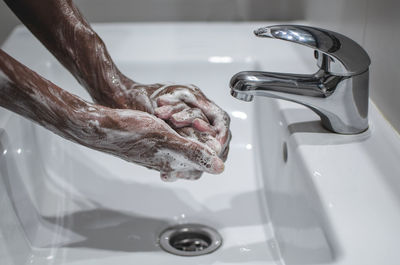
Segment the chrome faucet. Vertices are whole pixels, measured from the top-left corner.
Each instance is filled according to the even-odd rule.
[[[314,55],[320,68],[315,74],[307,75],[279,73],[252,71],[246,71],[235,74],[230,81],[231,95],[238,99],[245,101],[251,101],[254,96],[264,96],[292,101],[307,106],[321,117],[322,125],[329,130],[341,134],[355,134],[360,133],[368,129],[368,88],[370,59],[365,50],[353,40],[341,34],[326,30],[307,26],[289,25],[275,25],[254,30],[255,36],[279,39],[296,43],[310,47],[314,49]]]

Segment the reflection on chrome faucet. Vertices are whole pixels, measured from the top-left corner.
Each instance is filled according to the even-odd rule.
[[[354,41],[345,36],[331,31],[307,26],[285,25],[278,25],[258,29],[254,32],[256,36],[272,38],[289,41],[310,47],[315,49],[315,55],[320,69],[315,74],[307,75],[251,71],[240,72],[233,76],[230,82],[231,95],[238,99],[245,101],[251,101],[255,95],[288,100],[307,106],[320,116],[324,127],[331,131],[342,134],[355,134],[360,133],[368,129],[368,100],[369,96],[368,88],[370,58],[363,48]]]

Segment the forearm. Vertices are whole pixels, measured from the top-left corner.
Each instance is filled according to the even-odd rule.
[[[130,106],[124,93],[133,82],[127,79],[118,69],[113,62],[103,42],[86,21],[74,4],[71,0],[42,0],[38,1],[26,0],[5,0],[6,3],[19,18],[29,29],[47,48],[75,77],[88,91],[95,101],[111,107],[117,107]]]
[[[87,126],[87,121],[90,115],[86,110],[94,105],[86,102],[71,94],[63,90],[54,84],[46,80],[12,58],[0,49],[0,106],[19,114],[37,123],[63,137],[78,143],[86,145],[90,145],[93,141],[89,126]]]

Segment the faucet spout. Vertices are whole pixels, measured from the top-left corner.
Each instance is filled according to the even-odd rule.
[[[356,76],[348,77],[332,75],[320,69],[317,73],[310,75],[306,75],[249,71],[240,72],[234,75],[230,81],[231,95],[238,99],[246,101],[251,101],[254,96],[261,96],[286,100],[301,104],[311,109],[321,117],[322,125],[329,130],[337,133],[346,134],[355,134],[365,131],[368,127],[368,71]]]
[[[338,83],[342,81],[345,77],[331,75],[322,70],[312,75],[306,75],[282,73],[265,72],[255,71],[245,71],[235,74],[230,81],[230,86],[233,92],[243,95],[257,95],[289,100],[304,104],[304,100],[298,101],[299,96],[322,98],[328,97],[334,90]]]

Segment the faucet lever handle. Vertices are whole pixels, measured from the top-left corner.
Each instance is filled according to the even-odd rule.
[[[345,76],[351,76],[360,74],[367,71],[371,62],[369,57],[365,50],[357,43],[351,39],[341,34],[327,30],[313,27],[298,25],[275,25],[257,29],[253,33],[259,37],[266,37],[289,41],[310,47],[316,50],[316,57],[318,61],[318,66],[328,72],[334,75]]]

